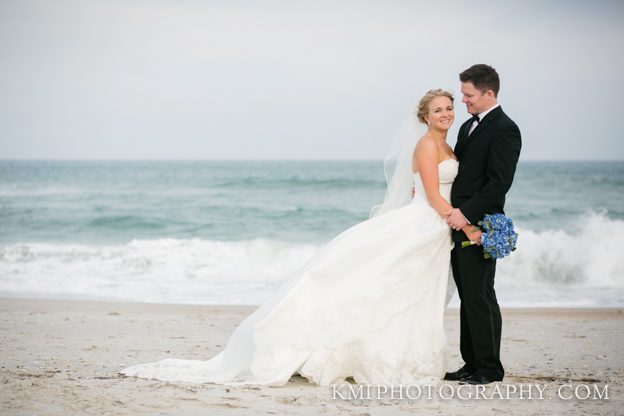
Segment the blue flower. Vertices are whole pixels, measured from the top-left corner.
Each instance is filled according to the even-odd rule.
[[[498,259],[503,258],[507,256],[516,249],[516,246],[518,234],[515,232],[512,219],[500,213],[494,214],[486,214],[483,220],[478,223],[482,231],[482,236],[481,241],[484,253],[484,258],[489,259],[489,258]],[[467,241],[462,243],[462,248],[473,244],[475,243]]]

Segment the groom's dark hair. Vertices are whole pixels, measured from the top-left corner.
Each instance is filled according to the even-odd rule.
[[[460,73],[459,78],[462,83],[471,82],[474,86],[474,87],[483,93],[487,93],[487,90],[491,90],[494,92],[494,96],[497,97],[500,87],[499,75],[493,67],[485,64],[476,64]]]

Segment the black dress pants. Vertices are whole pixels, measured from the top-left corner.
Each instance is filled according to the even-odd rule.
[[[504,370],[500,360],[500,351],[502,319],[494,288],[494,281],[496,266],[496,261],[492,259],[484,260],[482,247],[475,245],[463,248],[460,243],[455,243],[451,256],[452,269],[461,302],[460,315],[460,350],[468,371],[476,371],[481,375],[492,381],[503,380]]]

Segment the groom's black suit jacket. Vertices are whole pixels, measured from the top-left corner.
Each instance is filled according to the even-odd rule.
[[[459,209],[470,222],[475,225],[482,220],[485,214],[504,213],[505,195],[509,190],[512,183],[521,149],[521,136],[519,128],[503,111],[500,106],[488,112],[469,137],[468,132],[473,122],[472,118],[462,124],[458,134],[458,140],[454,150],[459,162],[459,170],[452,187],[451,196],[451,204]],[[464,241],[468,239],[462,231],[453,231],[453,241]]]

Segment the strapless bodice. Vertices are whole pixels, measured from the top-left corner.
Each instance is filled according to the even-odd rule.
[[[439,188],[440,195],[450,202],[450,197],[452,185],[458,171],[459,162],[454,159],[446,159],[438,164]],[[415,193],[412,202],[413,203],[427,202],[426,196],[422,182],[419,173],[414,173],[414,179]]]

